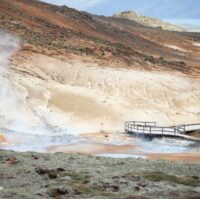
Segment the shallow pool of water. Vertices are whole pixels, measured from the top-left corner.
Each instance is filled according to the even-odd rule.
[[[195,143],[194,142],[180,139],[164,138],[156,138],[152,140],[151,141],[143,139],[138,139],[137,141],[137,145],[141,147],[140,150],[141,152],[150,153],[180,153],[189,152],[193,150],[190,146]]]
[[[147,157],[143,155],[139,155],[125,154],[118,153],[116,154],[108,153],[106,154],[101,154],[97,156],[99,156],[113,158],[123,158],[121,159],[128,158],[136,158],[136,159],[140,158],[144,159]]]
[[[67,144],[72,144],[81,143],[86,141],[87,140],[77,135],[73,135],[70,131],[58,131],[50,132],[46,135],[42,134],[36,134],[38,135],[11,131],[6,131],[8,132],[1,134],[5,136],[8,143],[4,143],[0,145],[1,149],[18,151],[21,152],[31,151],[40,152],[46,152],[46,149],[50,146],[57,146]]]
[[[173,153],[184,153],[188,152],[199,151],[199,146],[195,148],[190,146],[194,145],[194,142],[185,140],[168,138],[156,138],[152,140],[148,140],[126,135],[126,134],[115,133],[101,139],[99,137],[100,133],[94,140],[94,135],[93,138],[76,135],[70,130],[65,130],[67,131],[57,129],[45,135],[43,134],[37,134],[39,135],[8,131],[4,132],[3,134],[6,138],[8,142],[0,145],[1,149],[9,150],[13,150],[23,152],[29,151],[42,152],[47,152],[48,147],[57,146],[66,146],[74,144],[83,144],[81,143],[88,144],[86,143],[93,144],[103,144],[115,146],[127,146],[127,147],[127,149],[123,149],[123,151],[118,151],[118,154],[114,154],[107,152],[103,152],[102,156],[116,158],[114,157],[124,158],[129,157],[136,158],[141,157],[137,154],[158,153],[166,154]],[[128,146],[133,146],[131,149]],[[92,149],[91,150],[91,154],[93,154]],[[90,146],[89,144],[85,146]],[[86,149],[89,151],[91,149]]]

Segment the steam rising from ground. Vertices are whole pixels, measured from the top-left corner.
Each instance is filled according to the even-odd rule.
[[[12,55],[19,50],[20,46],[20,44],[19,39],[6,33],[2,32],[0,32],[0,97],[1,101],[0,110],[0,125],[1,127],[5,127],[6,122],[7,124],[11,122],[13,116],[14,118],[17,113],[16,112],[16,108],[18,108],[18,100],[16,96],[16,91],[17,90],[13,89],[13,86],[10,81],[11,76],[9,74],[9,60]]]
[[[1,148],[22,151],[34,150],[35,151],[43,151],[46,146],[66,143],[75,140],[73,135],[69,136],[70,133],[73,134],[68,128],[63,129],[60,121],[66,121],[66,118],[63,119],[61,115],[51,112],[47,106],[47,100],[49,93],[47,89],[40,86],[45,84],[36,78],[33,78],[24,74],[19,72],[17,66],[12,65],[12,60],[13,58],[20,48],[20,39],[4,32],[0,32],[0,133],[4,134],[9,145],[1,146]],[[36,101],[37,103],[32,103]]]
[[[15,53],[15,52],[19,50],[20,46],[20,42],[18,38],[10,35],[11,34],[3,33],[5,32],[0,32],[0,66],[1,72],[6,72],[8,65],[10,56]]]
[[[20,75],[16,76],[10,67],[10,63],[13,55],[20,49],[20,42],[19,38],[9,34],[0,31],[0,101],[1,99],[0,108],[0,128],[9,129],[15,131],[19,131],[25,133],[43,133],[45,134],[47,130],[45,125],[36,114],[31,110],[26,102],[26,94],[25,89],[21,83]]]

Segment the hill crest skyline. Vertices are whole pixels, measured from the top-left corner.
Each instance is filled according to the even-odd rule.
[[[194,18],[199,19],[200,17],[200,1],[192,0],[177,0],[173,1],[169,0],[154,0],[150,2],[151,1],[145,0],[127,0],[123,1],[109,0],[72,0],[42,0],[45,2],[58,5],[64,5],[80,10],[89,12],[95,14],[100,15],[111,16],[115,13],[124,11],[132,9],[143,15],[148,16],[165,19],[163,18]]]

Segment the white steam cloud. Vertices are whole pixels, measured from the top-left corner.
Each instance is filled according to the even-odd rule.
[[[7,69],[10,56],[15,53],[15,52],[19,50],[20,46],[20,42],[18,38],[10,35],[11,34],[3,33],[5,32],[0,32],[0,66],[1,74],[2,76],[2,72],[6,72]]]
[[[0,109],[0,127],[4,127],[5,124],[8,119],[6,116],[12,111],[15,109],[16,103],[16,99],[14,91],[11,86],[10,84],[8,72],[9,59],[13,53],[14,54],[20,48],[20,44],[19,39],[6,33],[2,32],[0,32],[0,102],[1,100]]]
[[[20,89],[20,84],[16,80],[16,78],[12,71],[9,67],[10,63],[11,56],[15,54],[20,48],[20,42],[19,38],[4,32],[0,32],[0,128],[2,128],[19,131],[24,131],[28,133],[33,130],[34,120],[33,114],[27,109],[25,100],[23,95]]]
[[[11,65],[10,60],[13,55],[20,49],[20,42],[19,38],[9,34],[0,31],[0,129],[6,129],[18,132],[29,134],[41,134],[45,135],[53,132],[58,131],[57,126],[60,126],[60,122],[51,121],[52,117],[53,118],[59,121],[60,117],[62,121],[62,116],[55,113],[53,114],[44,104],[31,106],[31,105],[27,103],[27,96],[28,90],[24,83],[25,78],[20,76],[21,74],[17,74],[9,66]],[[56,129],[54,128],[56,125]]]

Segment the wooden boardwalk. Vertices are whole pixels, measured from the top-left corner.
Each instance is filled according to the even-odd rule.
[[[163,127],[157,126],[156,122],[142,122],[134,121],[130,121],[125,123],[125,132],[131,134],[138,135],[136,136],[155,137],[164,137],[162,136],[168,137],[181,138],[189,140],[198,141],[200,141],[200,138],[196,138],[188,135],[185,133],[190,132],[200,130],[200,124],[179,125],[175,126]]]

